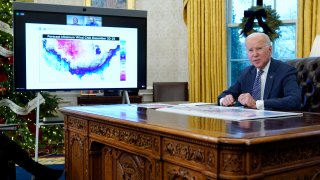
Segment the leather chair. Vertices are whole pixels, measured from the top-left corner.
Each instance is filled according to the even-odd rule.
[[[296,68],[298,73],[297,74],[298,83],[301,88],[302,91],[301,96],[302,96],[301,109],[302,111],[315,112],[320,112],[320,57],[307,57],[309,58],[292,59],[286,63],[290,64]]]
[[[188,82],[154,82],[153,85],[153,102],[160,102],[179,101],[188,101]]]

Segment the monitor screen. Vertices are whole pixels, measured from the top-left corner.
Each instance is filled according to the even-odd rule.
[[[101,90],[110,89],[145,89],[146,85],[147,21],[147,12],[145,11],[74,6],[55,5],[13,2],[14,30],[14,81],[16,90],[74,90],[97,89]]]

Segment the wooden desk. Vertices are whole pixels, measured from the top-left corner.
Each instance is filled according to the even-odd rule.
[[[320,114],[306,114],[302,117],[293,117],[239,122],[197,117],[161,112],[151,109],[138,108],[134,105],[124,105],[89,106],[67,107],[60,109],[65,116],[65,158],[66,178],[79,180],[84,179],[98,180],[103,179],[143,179],[147,180],[152,179],[160,180],[165,179],[275,179],[319,179],[320,165]]]
[[[107,104],[121,104],[122,102],[122,96],[80,96],[78,97],[77,98],[77,103],[80,105],[90,105]],[[142,96],[129,96],[130,102],[131,103],[141,103],[142,101]]]

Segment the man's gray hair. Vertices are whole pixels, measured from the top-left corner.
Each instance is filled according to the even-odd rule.
[[[268,35],[264,33],[260,32],[256,32],[252,33],[246,37],[245,42],[246,43],[247,43],[247,39],[254,38],[258,36],[260,36],[264,38],[265,40],[266,45],[268,46],[272,46],[271,40],[270,39]]]

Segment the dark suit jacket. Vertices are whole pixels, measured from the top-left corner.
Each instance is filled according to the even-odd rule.
[[[271,59],[271,61],[267,76],[265,87],[263,100],[265,109],[274,110],[296,110],[300,109],[301,105],[301,90],[297,82],[297,72],[295,68],[279,60]],[[231,93],[236,101],[241,93],[251,93],[253,87],[253,83],[255,79],[257,71],[255,67],[252,64],[243,71],[235,84],[218,96],[218,104],[220,99]]]

